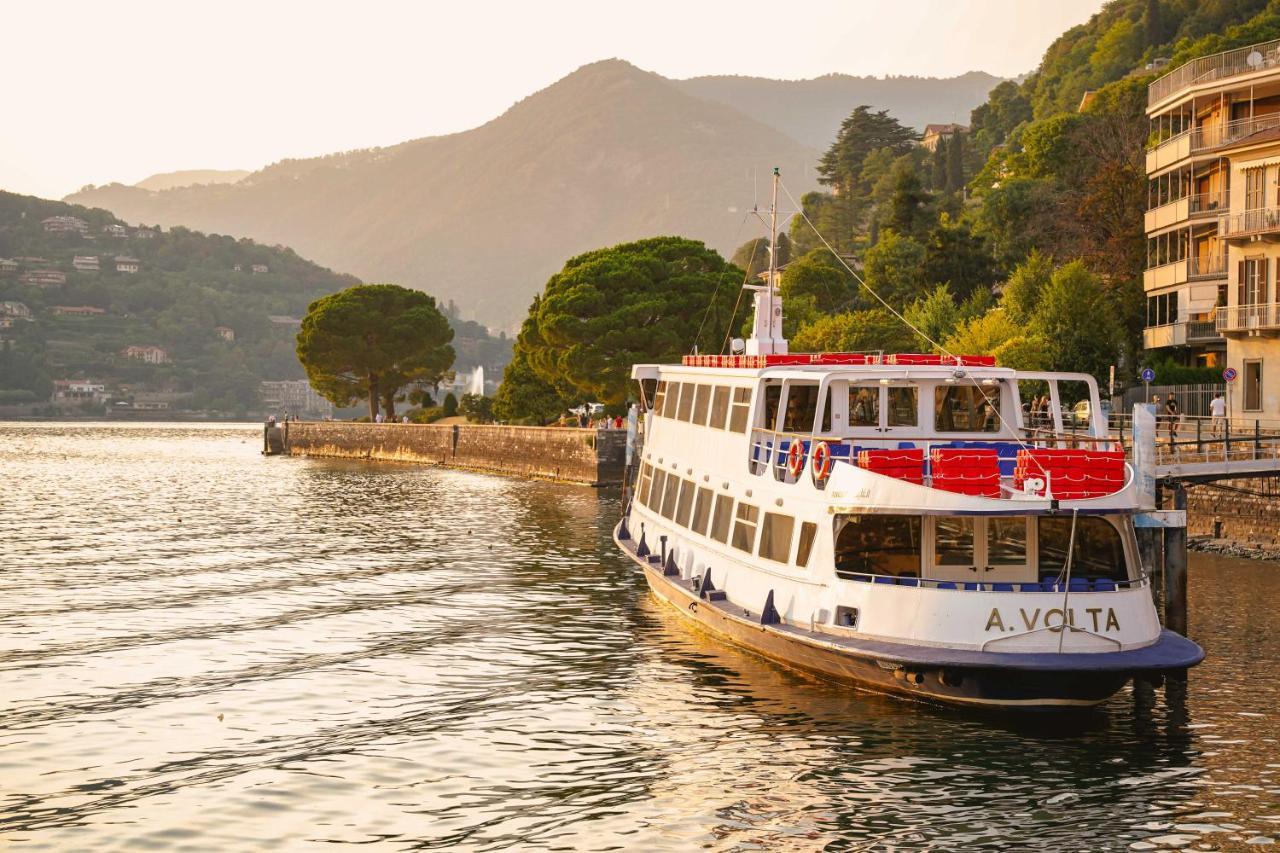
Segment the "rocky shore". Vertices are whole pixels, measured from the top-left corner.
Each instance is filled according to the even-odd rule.
[[[1273,548],[1264,547],[1231,539],[1215,539],[1208,537],[1190,537],[1188,543],[1189,550],[1225,556],[1272,561],[1280,561],[1280,550]]]

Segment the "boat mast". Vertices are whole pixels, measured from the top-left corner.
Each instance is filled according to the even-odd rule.
[[[777,287],[779,273],[777,248],[778,234],[778,212],[777,203],[780,178],[780,171],[776,166],[773,170],[773,178],[770,213],[769,267],[764,285],[746,285],[747,289],[754,290],[754,318],[752,336],[745,342],[746,355],[787,354],[788,344],[781,331],[782,317],[782,302]]]

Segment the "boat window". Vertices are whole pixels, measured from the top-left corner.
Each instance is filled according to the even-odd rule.
[[[699,425],[706,425],[711,392],[711,386],[706,384],[697,385],[692,418],[692,422]]]
[[[663,412],[663,406],[666,394],[666,381],[658,381],[654,395],[654,401],[652,411],[661,416]]]
[[[648,462],[642,464],[636,496],[639,503],[644,506],[648,506],[648,496],[652,481],[652,469]]]
[[[660,507],[666,476],[666,472],[660,469],[654,469],[652,487],[645,505],[656,512]]]
[[[722,543],[727,542],[732,514],[733,499],[729,496],[721,494],[717,496],[714,510],[710,537]]]
[[[781,396],[782,387],[777,384],[766,385],[764,392],[764,416],[760,428],[771,430],[776,429],[777,417]]]
[[[975,523],[973,518],[965,517],[940,517],[934,520],[934,564],[938,566],[953,567],[971,567],[975,565],[974,548],[974,537]]]
[[[652,409],[655,400],[654,393],[657,380],[653,378],[646,378],[639,380],[639,385],[641,401],[643,408],[647,411]]]
[[[999,390],[987,391],[980,387],[964,384],[947,384],[938,386],[935,390],[935,429],[941,432],[996,432],[1000,431],[999,410]]]
[[[1128,580],[1128,574],[1120,530],[1102,517],[1078,516],[1072,568],[1072,577]],[[1039,571],[1041,576],[1063,574],[1073,518],[1063,516],[1039,518],[1038,527],[1038,547]]]
[[[713,491],[708,488],[698,488],[691,528],[694,532],[705,535],[707,531],[707,527],[713,502]]]
[[[732,411],[729,424],[729,429],[734,432],[745,433],[749,417],[751,392],[751,388],[733,388]]]
[[[759,511],[757,507],[745,503],[739,502],[737,509],[732,539],[730,543],[735,548],[750,553],[754,550],[756,528],[759,517]]]
[[[682,527],[688,527],[691,512],[696,488],[694,482],[687,481],[683,481],[678,501],[675,519],[675,523]]]
[[[918,425],[918,388],[914,386],[891,386],[888,390],[887,426],[909,426],[914,427]]]
[[[855,386],[849,386],[849,426],[854,427],[879,427],[880,392],[879,387]]]
[[[1027,565],[1027,536],[1028,528],[1027,519],[1023,518],[991,517],[986,519],[986,564],[991,567],[1021,567]]]
[[[674,418],[676,410],[678,399],[680,395],[680,383],[672,382],[667,385],[665,400],[661,413],[664,418]]]
[[[794,525],[794,519],[790,516],[774,513],[766,513],[761,528],[761,533],[758,553],[760,557],[783,563],[788,563]]]
[[[829,383],[826,391],[822,413],[821,432],[826,433],[830,433],[832,428],[832,419],[833,399],[832,388]]]
[[[696,386],[691,383],[684,383],[679,403],[677,419],[687,422],[690,421],[696,390]]]
[[[796,566],[803,567],[808,565],[817,531],[817,525],[811,522],[803,522],[801,526],[796,562]]]
[[[851,515],[837,517],[837,534],[835,548],[835,568],[838,576],[847,577],[853,574],[874,574],[919,577],[921,562],[921,517],[904,515]]]
[[[662,499],[661,515],[667,519],[672,519],[674,514],[678,493],[679,487],[681,480],[677,476],[668,474]]]
[[[791,384],[788,390],[786,410],[782,429],[786,432],[797,433],[810,433],[814,431],[818,397],[818,384]]]
[[[709,426],[719,429],[725,429],[728,412],[730,389],[724,386],[715,387],[712,401]]]

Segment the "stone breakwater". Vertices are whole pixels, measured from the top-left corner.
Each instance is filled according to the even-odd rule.
[[[621,483],[625,461],[626,431],[569,428],[466,424],[449,425],[383,424],[340,422],[290,422],[285,436],[286,450],[290,455],[405,462],[434,465],[498,474],[602,486]]]

